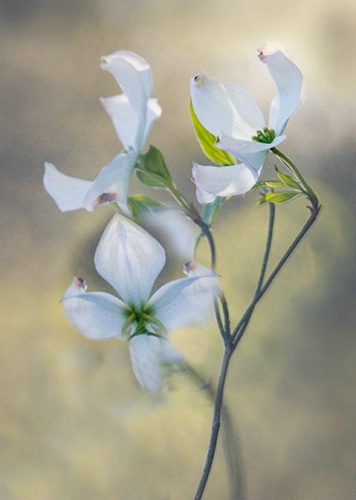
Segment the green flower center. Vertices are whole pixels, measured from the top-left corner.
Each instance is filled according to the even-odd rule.
[[[122,334],[129,340],[135,336],[142,335],[146,335],[160,337],[166,336],[167,332],[164,326],[158,319],[153,316],[150,311],[143,308],[138,310],[134,307],[130,307],[132,308],[128,311],[127,318],[123,325],[122,330]]]
[[[272,143],[276,136],[276,132],[272,129],[268,129],[267,127],[264,127],[263,130],[259,130],[257,131],[255,136],[252,136],[252,140],[257,142],[269,144]]]

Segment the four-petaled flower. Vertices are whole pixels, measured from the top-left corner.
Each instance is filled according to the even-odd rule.
[[[120,298],[105,292],[86,292],[85,281],[76,277],[63,295],[64,310],[69,321],[87,337],[93,339],[101,339],[116,338],[129,341],[129,349],[134,373],[142,387],[150,391],[155,391],[161,388],[165,380],[165,364],[182,362],[182,356],[174,348],[167,337],[169,330],[200,323],[206,319],[219,292],[217,275],[208,268],[191,263],[186,266],[186,277],[166,283],[151,295],[153,285],[165,263],[165,252],[161,244],[142,228],[122,215],[116,214],[109,223],[96,249],[94,261],[97,272],[115,289]]]
[[[60,173],[53,164],[45,163],[44,187],[53,198],[60,210],[65,211],[75,210],[84,208],[91,212],[97,205],[114,202],[118,203],[123,210],[127,210],[126,203],[130,179],[136,163],[137,158],[145,143],[152,124],[161,114],[161,109],[156,99],[151,97],[153,87],[150,66],[144,59],[134,53],[127,51],[118,51],[110,55],[102,58],[101,68],[110,71],[124,92],[119,95],[102,99],[103,106],[112,119],[115,128],[125,150],[119,154],[107,165],[102,168],[94,181],[90,181],[74,178]]]
[[[277,50],[270,45],[259,51],[259,58],[267,67],[276,85],[278,93],[271,102],[268,127],[266,127],[263,115],[248,93],[240,86],[219,82],[210,78],[203,72],[191,79],[190,85],[192,104],[196,115],[202,125],[212,134],[217,137],[216,146],[230,153],[239,160],[239,164],[221,167],[215,166],[205,166],[194,163],[192,177],[197,189],[197,198],[200,203],[210,203],[218,196],[227,196],[243,194],[252,188],[259,178],[268,150],[280,144],[286,137],[283,133],[290,117],[300,104],[301,100],[302,76],[298,68],[281,50]]]

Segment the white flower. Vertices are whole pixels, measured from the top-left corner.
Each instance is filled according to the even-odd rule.
[[[166,260],[163,247],[145,230],[120,214],[116,214],[109,223],[97,247],[94,259],[96,270],[116,291],[120,298],[104,292],[87,292],[84,280],[76,277],[63,295],[64,310],[69,321],[87,337],[93,339],[101,339],[116,338],[130,341],[130,355],[134,373],[142,387],[150,391],[158,390],[165,382],[165,364],[183,361],[182,357],[169,342],[168,335],[169,330],[200,323],[206,319],[219,292],[219,287],[216,274],[206,267],[190,264],[186,267],[187,277],[175,280],[165,284],[151,295],[152,287]]]
[[[145,143],[152,124],[161,115],[161,109],[156,99],[150,97],[152,93],[152,75],[149,65],[143,58],[129,51],[118,51],[110,55],[102,58],[101,68],[110,71],[124,92],[119,95],[102,99],[103,106],[112,119],[115,128],[125,150],[114,158],[109,164],[103,167],[94,181],[83,180],[71,177],[61,173],[51,163],[45,163],[44,187],[53,198],[60,210],[65,211],[76,210],[82,208],[92,211],[97,205],[116,201],[125,211],[129,183],[137,158]]]
[[[291,60],[280,50],[269,45],[259,52],[259,58],[267,67],[277,87],[277,94],[271,102],[268,128],[261,111],[249,95],[242,87],[227,83],[221,83],[208,77],[204,71],[191,80],[190,85],[192,103],[196,115],[203,126],[211,133],[217,137],[216,146],[230,153],[242,163],[235,165],[221,167],[211,166],[207,167],[194,163],[193,168],[193,180],[196,184],[198,201],[202,203],[208,203],[212,201],[218,196],[228,196],[242,194],[251,189],[258,179],[268,152],[272,148],[280,144],[286,137],[283,133],[290,117],[300,104],[301,100],[302,76],[299,70]]]

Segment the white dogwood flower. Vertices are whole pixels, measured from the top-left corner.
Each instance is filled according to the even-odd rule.
[[[165,263],[166,258],[164,248],[147,231],[120,214],[116,214],[109,223],[96,249],[94,261],[97,272],[115,289],[119,297],[103,292],[86,292],[86,282],[76,277],[63,295],[64,310],[68,320],[88,338],[101,340],[115,337],[129,342],[130,355],[135,376],[144,389],[155,392],[165,384],[165,365],[182,361],[182,357],[169,341],[168,331],[205,321],[219,292],[218,280],[216,274],[208,268],[193,263],[186,266],[186,277],[166,283],[152,294],[152,288]]]
[[[44,187],[53,198],[60,210],[65,211],[76,210],[82,208],[91,211],[98,205],[106,203],[117,202],[125,211],[129,183],[137,158],[145,144],[149,132],[153,123],[161,114],[161,109],[156,99],[150,97],[152,93],[152,76],[149,64],[144,59],[132,52],[126,51],[118,51],[102,58],[101,67],[112,74],[123,91],[120,95],[101,99],[104,107],[111,118],[119,138],[123,145],[125,151],[116,156],[110,163],[102,168],[94,181],[90,181],[74,178],[59,172],[54,165],[45,162]]]
[[[272,45],[268,45],[260,51],[258,57],[267,67],[277,87],[277,94],[271,102],[269,116],[269,121],[267,127],[261,111],[244,88],[230,83],[222,83],[210,78],[203,72],[191,79],[190,86],[192,104],[196,115],[201,124],[212,134],[217,138],[215,146],[232,154],[241,163],[222,167],[193,164],[193,180],[196,184],[198,201],[202,203],[208,203],[212,201],[218,196],[227,196],[243,194],[252,188],[258,180],[268,152],[272,148],[278,146],[286,137],[284,131],[290,117],[301,103],[302,74],[293,62],[280,50],[275,49]]]

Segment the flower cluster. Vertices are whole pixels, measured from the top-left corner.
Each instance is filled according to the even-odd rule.
[[[102,292],[87,292],[86,281],[76,276],[64,294],[62,301],[67,318],[85,336],[92,339],[116,338],[128,341],[133,370],[141,386],[150,391],[160,390],[165,380],[165,366],[177,363],[183,366],[183,358],[169,341],[169,331],[202,322],[208,317],[220,292],[218,278],[214,270],[198,264],[194,260],[194,248],[203,235],[209,239],[213,268],[216,256],[210,231],[211,217],[202,215],[181,194],[173,182],[160,152],[151,146],[147,154],[143,151],[153,122],[161,116],[161,109],[156,99],[152,97],[153,86],[150,66],[143,58],[129,51],[119,51],[102,58],[101,67],[111,73],[121,88],[122,94],[102,99],[102,104],[111,118],[123,149],[109,164],[103,167],[93,181],[74,178],[59,172],[53,164],[45,163],[44,186],[62,212],[85,208],[91,212],[97,205],[114,204],[118,211],[107,227],[97,247],[94,260],[97,272],[112,286],[118,296]],[[216,199],[245,193],[253,187],[259,178],[268,151],[272,150],[286,138],[284,131],[290,117],[300,103],[302,80],[301,72],[282,51],[267,48],[259,52],[259,58],[267,67],[279,91],[271,103],[268,127],[260,110],[245,90],[238,86],[219,82],[210,78],[203,72],[190,80],[191,108],[194,126],[203,150],[220,166],[204,166],[193,163],[193,180],[195,184],[198,202],[213,205]],[[176,245],[189,259],[184,268],[186,276],[165,284],[152,293],[152,288],[166,261],[165,252],[162,246],[142,225],[144,220],[153,219],[155,225],[172,235]],[[145,185],[168,189],[180,206],[179,210],[172,210],[147,197],[139,196],[129,197],[129,182],[134,171]],[[308,193],[308,186],[291,163],[286,162],[295,177],[280,174],[280,183],[292,188],[290,197]],[[181,221],[187,217],[196,224],[200,233],[185,228]]]
[[[142,387],[150,391],[158,390],[164,384],[166,366],[184,361],[182,356],[169,341],[168,331],[200,323],[206,320],[219,293],[218,279],[213,271],[192,261],[184,266],[186,277],[166,283],[152,294],[152,288],[165,263],[165,251],[159,242],[132,220],[127,205],[129,182],[152,124],[161,115],[161,109],[156,99],[150,97],[152,93],[152,75],[148,63],[136,54],[126,51],[120,51],[103,58],[101,67],[111,72],[123,90],[122,94],[101,100],[110,117],[125,149],[110,164],[103,167],[93,182],[74,178],[61,173],[51,164],[45,163],[44,186],[63,212],[83,208],[91,211],[98,205],[115,202],[122,212],[115,215],[107,227],[97,247],[94,260],[97,272],[116,290],[118,297],[102,292],[86,292],[87,286],[83,279],[76,277],[63,295],[62,301],[67,318],[86,337],[99,340],[113,338],[129,341],[130,354],[134,373]],[[167,212],[167,219],[173,221],[180,214],[175,211]],[[194,236],[181,236],[181,241],[190,242]],[[157,216],[158,222],[162,215],[161,211]]]
[[[300,104],[303,78],[298,68],[283,51],[270,45],[258,52],[258,58],[267,68],[277,88],[277,93],[270,104],[269,121],[265,122],[262,112],[245,90],[239,86],[214,80],[203,71],[190,80],[190,110],[194,129],[201,148],[214,165],[201,165],[193,162],[192,179],[195,184],[197,201],[203,206],[197,208],[180,192],[171,175],[161,152],[153,146],[144,150],[152,124],[161,116],[161,109],[156,99],[152,97],[153,86],[150,66],[143,58],[129,51],[119,51],[103,58],[101,67],[112,74],[121,88],[121,94],[100,100],[111,119],[124,149],[109,164],[103,167],[93,181],[74,178],[59,172],[53,164],[45,163],[44,186],[62,212],[85,208],[89,212],[99,205],[112,205],[116,212],[103,233],[95,252],[94,263],[97,272],[110,286],[114,293],[88,290],[84,279],[75,277],[64,293],[61,301],[68,321],[89,339],[101,340],[114,338],[128,342],[133,373],[142,388],[148,391],[158,391],[164,386],[170,369],[178,367],[200,384],[206,383],[170,341],[170,331],[205,322],[214,310],[224,352],[217,384],[207,384],[207,393],[215,402],[209,447],[203,472],[194,498],[201,499],[208,480],[215,452],[221,422],[225,426],[227,471],[237,471],[240,462],[227,408],[223,408],[223,395],[230,360],[245,332],[257,305],[316,219],[320,210],[318,198],[293,161],[277,148],[286,138],[285,129],[291,116]],[[269,208],[267,239],[256,287],[248,307],[236,324],[232,327],[228,301],[221,289],[219,275],[215,272],[217,261],[215,243],[211,227],[218,211],[231,196],[244,194],[253,189],[259,193],[258,205],[266,204]],[[275,205],[296,199],[301,196],[308,198],[309,218],[270,272],[269,267],[275,221]],[[129,195],[129,185],[133,174],[147,187],[166,190],[177,204],[173,207],[141,194]],[[176,261],[183,265],[183,276],[156,287],[156,281],[166,263],[166,244],[173,251]],[[274,167],[278,179],[263,180],[260,176],[269,151],[281,162]],[[210,253],[210,268],[195,261],[197,247],[202,239],[206,240]],[[233,473],[231,479],[231,498],[241,497],[240,487]]]

